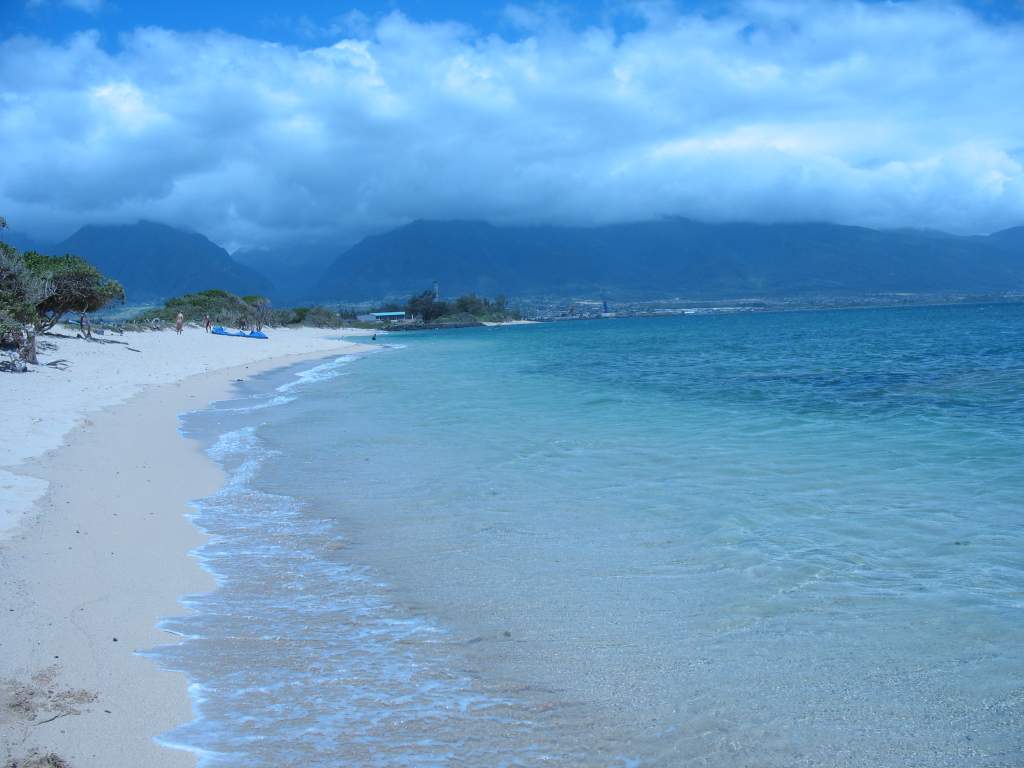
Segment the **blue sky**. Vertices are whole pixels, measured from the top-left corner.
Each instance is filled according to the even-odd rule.
[[[709,3],[640,0],[555,4],[367,0],[353,5],[322,0],[235,3],[110,0],[0,0],[0,142],[5,148],[5,172],[0,175],[0,211],[16,229],[57,238],[85,223],[154,219],[199,230],[230,248],[317,241],[344,242],[418,218],[481,218],[500,223],[599,223],[679,215],[709,220],[825,220],[882,227],[916,226],[977,234],[1024,223],[1024,11],[1022,2],[886,2],[767,0]]]
[[[292,45],[309,46],[328,36],[354,14],[372,21],[398,10],[414,21],[459,21],[483,33],[517,35],[520,31],[508,23],[506,11],[509,3],[484,0],[366,0],[352,4],[335,0],[305,0],[283,3],[278,0],[248,0],[244,2],[195,2],[167,0],[3,0],[4,11],[0,18],[0,35],[24,34],[60,39],[84,28],[98,29],[105,47],[117,47],[119,35],[139,26],[158,26],[179,31],[221,30]],[[636,26],[628,10],[632,3],[615,0],[585,0],[578,2],[528,4],[553,10],[575,28],[606,23],[626,31]],[[1024,19],[1024,3],[1019,0],[964,0],[960,4],[996,24]],[[671,4],[683,10],[714,15],[729,9],[730,3],[705,0],[683,0]]]
[[[387,0],[369,0],[355,4],[319,0],[285,3],[275,0],[248,0],[244,2],[176,2],[169,0],[49,0],[43,2],[25,2],[21,0],[4,0],[15,6],[6,20],[5,31],[61,38],[86,26],[100,30],[108,44],[116,44],[117,35],[138,26],[158,26],[181,31],[193,31],[217,28],[243,35],[291,44],[308,45],[340,18],[355,10],[373,19],[398,9],[417,21],[459,20],[483,29],[495,29],[500,26],[501,6],[463,0],[442,3],[416,0],[398,3]]]

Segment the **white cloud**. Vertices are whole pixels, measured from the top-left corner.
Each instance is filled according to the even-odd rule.
[[[680,14],[663,2],[638,5],[639,31],[619,36],[609,27],[573,31],[555,11],[509,10],[525,37],[483,36],[455,23],[416,24],[397,12],[374,23],[356,14],[330,44],[305,50],[222,33],[184,34],[149,27],[130,33],[117,53],[107,53],[90,32],[61,43],[15,37],[0,44],[0,146],[4,146],[0,207],[16,229],[67,230],[85,222],[151,218],[189,226],[224,242],[273,245],[292,238],[351,237],[419,218],[484,218],[498,222],[603,222],[676,215],[710,219],[829,220],[878,226],[926,226],[970,233],[1024,222],[1024,69],[1020,65],[1024,28],[990,24],[953,5],[752,0],[716,17]]]

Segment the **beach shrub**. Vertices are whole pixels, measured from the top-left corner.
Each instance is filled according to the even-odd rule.
[[[254,318],[254,306],[242,298],[221,289],[211,289],[168,299],[162,307],[146,310],[136,318],[143,322],[155,320],[171,323],[180,312],[187,322],[202,323],[205,317],[209,316],[214,324],[235,327],[239,327],[244,324],[249,325]]]
[[[466,312],[449,312],[449,313],[434,319],[433,322],[437,324],[460,325],[464,325],[479,324],[480,320],[473,314]]]
[[[100,271],[83,259],[69,254],[62,256],[49,256],[32,251],[23,254],[24,265],[45,284],[44,298],[36,304],[35,328],[40,332],[46,332],[59,322],[64,315],[70,312],[94,312],[115,301],[125,301],[125,292],[120,283],[104,276]]]
[[[135,318],[137,322],[148,323],[156,320],[171,323],[179,312],[190,322],[201,323],[206,316],[210,317],[214,325],[242,328],[272,327],[286,325],[301,325],[330,328],[340,327],[343,323],[339,312],[320,306],[274,309],[267,298],[256,295],[238,296],[219,289],[212,289],[168,299],[162,307],[145,310]]]
[[[309,326],[323,328],[337,328],[342,326],[342,320],[339,313],[322,306],[313,306],[306,314],[304,320],[304,324]]]
[[[291,309],[291,315],[285,322],[288,324],[303,324],[311,309],[310,307],[296,307]]]

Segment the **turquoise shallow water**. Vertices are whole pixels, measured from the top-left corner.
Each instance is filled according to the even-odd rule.
[[[200,717],[164,740],[201,751],[208,765],[527,766],[1020,766],[1024,753],[1024,306],[990,306],[722,316],[569,323],[388,337],[390,349],[263,378],[233,401],[186,418],[186,430],[205,437],[233,479],[226,489],[198,504],[196,522],[215,536],[198,554],[223,585],[215,593],[189,598],[196,613],[167,623],[190,641],[154,655],[191,676]]]

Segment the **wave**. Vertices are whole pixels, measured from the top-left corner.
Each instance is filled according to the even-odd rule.
[[[194,523],[211,537],[192,554],[219,584],[214,591],[181,599],[191,614],[165,619],[160,626],[182,638],[182,643],[146,652],[163,667],[187,673],[195,717],[192,722],[160,736],[159,743],[196,754],[200,766],[357,765],[431,766],[451,763],[452,750],[485,731],[494,747],[465,746],[469,754],[482,749],[472,764],[502,764],[501,754],[523,754],[527,759],[512,764],[542,765],[549,750],[539,747],[528,713],[514,697],[478,690],[469,675],[450,670],[446,650],[454,643],[444,628],[428,618],[406,615],[388,600],[388,587],[374,574],[339,557],[348,540],[333,520],[312,513],[299,498],[263,491],[253,485],[274,453],[261,439],[256,425],[219,433],[206,452],[227,471],[227,483],[214,494],[195,503]],[[345,360],[309,370],[302,382],[325,379]],[[517,745],[500,744],[512,733]]]

